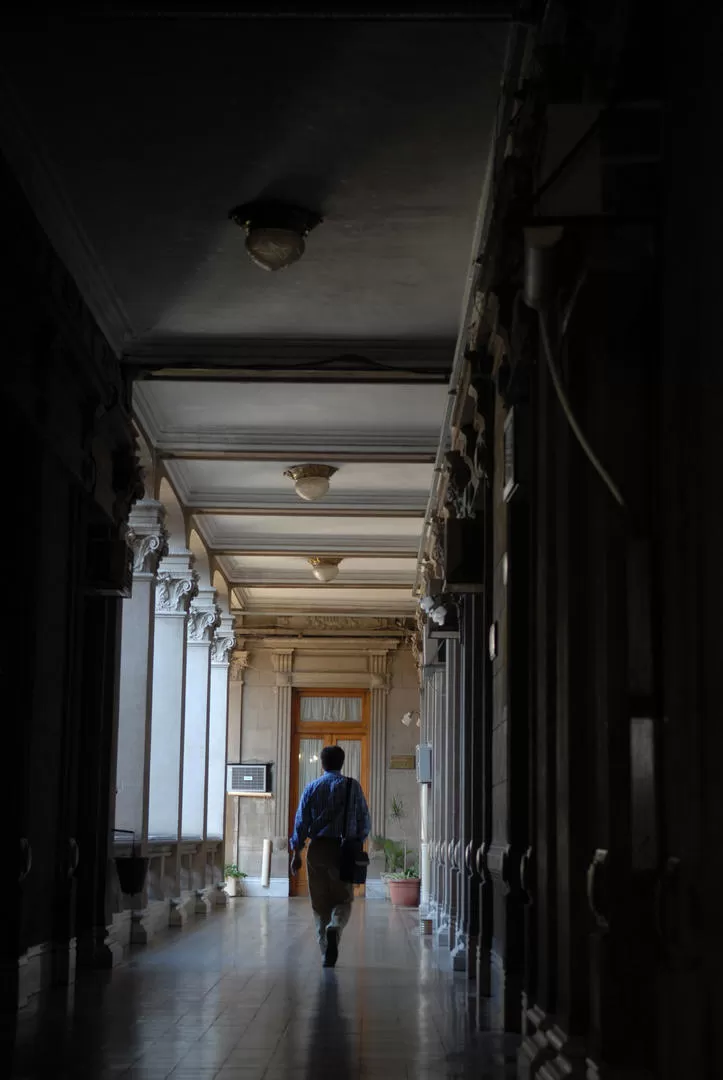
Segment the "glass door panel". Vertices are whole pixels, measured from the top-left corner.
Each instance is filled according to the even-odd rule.
[[[297,804],[307,784],[321,776],[322,770],[320,757],[322,748],[328,742],[323,738],[303,737],[298,739],[298,785],[296,791]],[[308,884],[306,864],[306,859],[304,858],[302,867],[292,885],[292,895],[303,896],[308,894]],[[296,805],[292,809],[292,814],[296,813]]]
[[[361,783],[362,779],[362,743],[360,739],[337,739],[336,744],[345,752],[345,759],[344,766],[342,771],[345,776],[355,779]]]
[[[301,738],[299,742],[298,765],[298,778],[299,782],[298,791],[300,796],[307,784],[322,775],[322,769],[320,757],[324,742],[322,738]]]
[[[301,723],[327,724],[346,723],[360,725],[363,721],[362,698],[349,696],[334,697],[330,696],[302,696],[299,703],[299,718]]]

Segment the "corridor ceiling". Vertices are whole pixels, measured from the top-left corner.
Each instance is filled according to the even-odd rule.
[[[1,41],[0,142],[54,246],[70,270],[112,346],[136,374],[135,409],[138,425],[157,452],[168,479],[231,587],[238,610],[267,614],[410,614],[417,551],[443,418],[491,139],[508,27],[503,22],[147,17],[39,17],[6,24]],[[322,214],[323,223],[309,235],[305,257],[284,272],[265,273],[247,258],[242,232],[227,219],[232,206],[260,198],[288,200]],[[337,466],[328,496],[313,504],[300,501],[283,471],[306,461]],[[315,582],[306,558],[327,553],[343,557],[338,578],[328,586]]]

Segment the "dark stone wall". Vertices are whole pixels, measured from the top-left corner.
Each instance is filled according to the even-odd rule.
[[[33,215],[9,168],[0,160],[0,201],[6,272],[0,303],[4,358],[2,396],[7,476],[13,476],[7,492],[6,590],[9,616],[1,658],[6,700],[5,746],[2,757],[3,787],[8,793],[13,874],[8,895],[10,912],[2,938],[2,1011],[18,1005],[19,961],[29,949],[42,948],[42,986],[71,980],[77,937],[79,962],[105,963],[106,885],[113,866],[108,860],[118,653],[117,619],[130,579],[124,532],[128,511],[141,489],[129,409],[129,391],[115,357]],[[27,874],[24,853],[29,842],[33,863]]]

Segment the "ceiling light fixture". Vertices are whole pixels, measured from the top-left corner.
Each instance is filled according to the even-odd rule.
[[[286,268],[300,259],[305,250],[305,238],[314,227],[321,223],[322,218],[312,211],[278,202],[260,202],[240,205],[229,212],[229,218],[246,232],[246,249],[253,262],[264,270],[275,271]]]
[[[330,484],[330,479],[338,470],[332,466],[316,464],[305,464],[290,467],[282,474],[294,482],[296,494],[305,501],[315,501],[327,494]]]
[[[311,566],[314,576],[318,581],[326,584],[332,581],[338,576],[339,570],[339,565],[343,559],[336,557],[326,557],[314,556],[307,559]]]

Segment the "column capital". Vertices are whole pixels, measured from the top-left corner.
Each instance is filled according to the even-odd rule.
[[[276,650],[272,652],[272,666],[274,671],[278,673],[290,673],[293,669],[293,663],[294,649],[285,649],[281,650]]]
[[[369,672],[371,677],[370,681],[373,688],[388,688],[388,650],[373,650],[368,653]]]
[[[211,660],[212,664],[224,665],[228,666],[229,662],[229,657],[234,647],[235,640],[232,634],[225,633],[221,630],[217,629],[214,635],[211,645]]]
[[[244,679],[244,673],[249,664],[249,651],[236,651],[231,655],[230,664],[230,675],[231,681],[236,682],[243,683]]]
[[[233,628],[233,616],[226,614],[221,614],[212,642],[211,659],[212,664],[224,665],[228,666],[230,655],[236,645],[236,640]]]
[[[191,603],[188,616],[187,631],[187,639],[190,644],[207,644],[211,643],[215,630],[220,621],[220,609],[214,604],[210,607],[205,604],[201,604],[195,598]]]
[[[163,503],[150,499],[143,499],[135,504],[129,518],[126,540],[133,553],[133,576],[145,575],[152,576],[156,574],[160,561],[168,552],[168,534],[164,524],[166,513]]]
[[[157,576],[156,599],[156,614],[170,616],[186,616],[191,601],[196,594],[198,585],[198,576],[196,572],[190,569],[168,569],[159,569]]]

